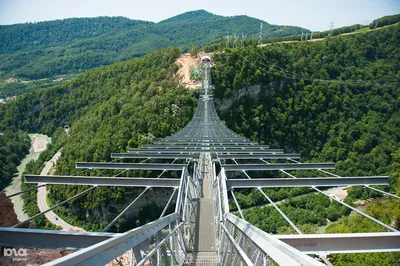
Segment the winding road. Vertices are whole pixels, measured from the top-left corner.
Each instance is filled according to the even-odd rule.
[[[48,211],[50,212],[45,213],[45,215],[48,221],[49,221],[53,224],[62,228],[62,230],[71,231],[84,231],[83,229],[75,227],[72,225],[68,223],[56,215],[53,211]],[[38,188],[37,199],[37,203],[40,210],[42,212],[50,208],[50,207],[47,202],[47,191],[46,186],[45,186]],[[40,174],[41,175],[48,175],[49,172],[53,166],[57,161],[61,154],[61,148],[45,165]]]

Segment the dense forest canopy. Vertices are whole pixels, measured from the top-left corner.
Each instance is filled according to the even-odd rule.
[[[0,128],[23,129],[27,131],[42,132],[55,136],[53,153],[63,145],[62,157],[57,162],[57,174],[70,174],[75,171],[75,161],[110,161],[110,152],[124,152],[128,148],[151,142],[152,140],[172,134],[180,129],[190,120],[197,105],[197,98],[193,91],[189,91],[180,85],[176,72],[178,68],[174,63],[182,51],[177,48],[166,48],[151,53],[143,57],[88,71],[72,81],[50,88],[27,93],[8,104],[0,113]],[[101,187],[73,202],[74,214],[68,213],[77,222],[87,222],[83,225],[89,230],[100,230],[102,223],[108,224],[101,217],[107,210],[102,209],[105,203],[123,201],[126,193],[136,193],[138,189]],[[51,186],[52,200],[57,201],[68,198],[85,189],[85,186]],[[35,214],[35,193],[31,192],[26,200],[28,213]],[[63,136],[62,126],[67,123],[71,126],[70,137]],[[39,164],[29,166],[35,173],[39,172],[44,159],[39,159]],[[129,175],[146,176],[151,175],[150,171],[137,173],[130,171]],[[108,175],[103,172],[94,172],[91,174]],[[91,213],[87,217],[82,209]]]
[[[249,38],[242,42],[240,42],[235,46],[251,46],[258,45],[261,41],[261,45],[266,44],[280,42],[307,41],[317,41],[315,40],[340,35],[357,34],[361,34],[371,30],[376,30],[386,26],[392,25],[400,22],[400,14],[395,15],[383,17],[375,20],[369,25],[356,24],[328,30],[324,31],[303,32],[299,34],[284,36],[266,36],[261,39],[257,38]],[[204,46],[204,50],[207,52],[223,51],[227,47],[234,47],[233,40],[224,40],[221,42],[208,45]]]
[[[290,152],[300,152],[305,161],[336,161],[337,174],[351,176],[374,175],[390,175],[390,185],[381,188],[400,195],[400,75],[400,24],[360,34],[328,38],[322,41],[285,44],[274,44],[264,47],[246,47],[231,49],[212,55],[216,64],[212,71],[212,82],[219,115],[231,129],[262,144],[271,144]],[[191,118],[197,105],[197,92],[180,87],[176,74],[178,67],[173,63],[182,51],[178,48],[167,48],[152,52],[145,56],[88,71],[71,80],[52,87],[31,91],[4,106],[0,104],[0,132],[6,132],[0,139],[12,144],[0,148],[0,163],[9,165],[10,173],[29,146],[25,132],[39,132],[52,135],[54,142],[36,163],[29,163],[27,172],[38,174],[46,160],[63,146],[62,156],[57,165],[57,174],[72,174],[78,171],[74,167],[75,161],[110,161],[110,153],[123,151],[174,133],[184,126]],[[190,39],[190,28],[175,32],[175,28],[184,28],[188,23],[199,28],[192,36],[210,34],[210,41],[225,29],[210,30],[207,23],[219,25],[216,21],[222,20],[233,25],[246,25],[247,17],[225,18],[201,11],[184,14],[156,24],[135,22],[122,18],[112,18],[119,25],[111,29],[107,27],[109,18],[101,18],[100,33],[94,37],[83,36],[92,31],[90,27],[65,39],[61,37],[50,44],[43,39],[41,45],[49,45],[46,51],[61,49],[59,43],[68,42],[70,50],[65,55],[77,55],[76,60],[82,60],[80,53],[89,47],[108,59],[118,54],[120,60],[139,55],[132,52],[132,46],[116,41],[133,37],[145,41],[139,45],[147,52],[158,47],[172,44],[171,40],[163,39],[162,34],[174,35],[181,44],[202,39]],[[308,188],[264,189],[273,201],[281,201],[282,210],[306,233],[314,233],[319,227],[329,224],[326,231],[331,233],[382,229],[354,215],[347,217],[349,210],[325,197],[316,194]],[[105,208],[106,204],[125,202],[127,195],[138,195],[137,189],[101,187],[59,209],[61,217],[88,230],[100,230],[115,216],[104,218],[106,212],[113,214],[118,211]],[[245,208],[246,219],[270,233],[293,233],[283,219],[272,207],[253,207],[267,203],[258,190],[234,190],[240,205]],[[366,212],[388,224],[400,225],[399,202],[382,198],[366,206]],[[395,255],[370,254],[359,256],[338,255],[333,258],[338,265],[349,263],[365,265],[381,262],[390,266],[399,259]],[[55,203],[70,197],[87,188],[83,186],[50,186],[50,202]],[[152,214],[140,213],[138,217],[119,221],[113,229],[121,231],[140,225],[157,214],[158,206],[152,206]],[[381,195],[361,187],[349,188],[348,203]],[[30,215],[37,213],[36,190],[24,195],[25,207]],[[154,171],[134,171],[121,176],[154,176]],[[93,175],[114,175],[115,171],[91,171]],[[42,217],[34,222],[41,227],[49,226]],[[71,125],[70,136],[66,135],[62,127],[66,124]],[[3,185],[10,181],[8,175],[0,180]],[[155,34],[145,38],[139,32],[147,34],[151,30]],[[155,35],[161,36],[158,43],[154,44]],[[25,183],[23,189],[32,187]]]
[[[30,140],[28,134],[21,131],[13,131],[7,130],[5,131],[0,131],[0,190],[4,189],[11,181],[17,171],[17,167],[20,163],[20,162],[28,152],[30,145]]]
[[[272,25],[260,20],[245,16],[225,17],[211,14],[203,10],[199,10],[185,13],[158,23],[133,20],[121,17],[78,18],[43,22],[0,26],[0,78],[12,75],[28,79],[37,79],[67,73],[75,73],[103,65],[108,65],[115,62],[141,56],[157,49],[170,46],[179,46],[184,49],[188,49],[190,42],[199,46],[216,42],[228,34],[240,33],[244,32],[249,37],[256,37],[260,24],[264,24],[264,36],[276,37],[296,34],[308,30],[297,27]]]
[[[400,58],[399,54],[400,28],[399,24],[360,34],[332,37],[319,42],[279,43],[263,47],[245,47],[234,49],[227,49],[222,53],[215,53],[214,58],[216,65],[212,72],[212,77],[217,105],[221,117],[231,129],[263,144],[271,144],[287,151],[300,152],[304,161],[336,161],[336,174],[343,176],[390,175],[390,186],[381,186],[381,189],[400,195],[400,91]],[[316,233],[326,226],[326,233],[388,231],[381,226],[359,215],[349,215],[349,209],[330,200],[325,196],[314,194],[309,188],[277,188],[262,190],[275,201],[279,201],[279,208],[305,233]],[[269,203],[258,190],[236,189],[235,193],[240,206],[247,209],[243,211],[246,220],[271,233],[296,233],[272,206],[257,206]],[[357,199],[379,198],[366,205],[366,213],[396,228],[400,228],[400,201],[362,187],[351,187],[344,202],[353,205]],[[398,265],[400,253],[377,253],[373,254],[352,254],[330,255],[330,261],[335,265]],[[237,210],[232,202],[231,210]],[[314,173],[317,177],[322,173]]]
[[[216,66],[212,74],[216,97],[221,104],[228,101],[234,101],[229,107],[221,111],[221,116],[233,130],[262,143],[273,144],[291,151],[301,152],[305,159],[336,162],[341,174],[382,174],[392,172],[393,155],[399,148],[400,133],[396,130],[400,125],[399,99],[400,61],[398,49],[400,24],[380,30],[353,36],[340,36],[317,42],[279,44],[258,48],[252,47],[228,50],[214,56]],[[251,97],[251,91],[256,91],[259,85],[257,97]],[[239,92],[247,96],[237,98]]]

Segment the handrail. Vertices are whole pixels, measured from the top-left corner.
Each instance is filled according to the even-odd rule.
[[[229,232],[222,222],[221,221],[221,226],[223,229],[226,235],[239,254],[240,256],[246,264],[248,266],[252,266],[254,265],[251,261],[247,255],[241,248],[237,243],[230,233]]]
[[[176,213],[180,213],[181,209],[181,205],[184,191],[182,189],[186,181],[186,167],[183,167],[183,169],[181,174],[180,187],[179,185],[180,190],[177,199],[175,211]]]
[[[89,247],[68,255],[46,264],[46,266],[55,265],[90,265],[104,265],[133,247],[139,244],[169,224],[177,220],[180,216],[176,213],[174,213],[149,223],[140,227],[136,228],[112,238],[98,243]]]
[[[324,265],[296,249],[287,244],[282,242],[268,234],[260,229],[228,212],[226,216],[227,222],[231,223],[239,230],[250,239],[256,245],[262,250],[271,258],[280,265],[286,265],[290,266],[295,265]]]
[[[167,240],[185,223],[181,222],[175,229],[166,236],[164,237],[162,241],[161,241],[145,256],[141,261],[137,263],[137,266],[139,266],[144,265],[144,264],[156,251],[160,249],[160,248],[165,242]]]

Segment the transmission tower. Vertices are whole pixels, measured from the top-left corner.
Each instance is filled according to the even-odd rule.
[[[245,38],[246,40],[246,35],[242,32],[241,46],[242,48]]]
[[[331,37],[333,32],[334,24],[334,22],[330,22],[330,34],[329,32],[328,37]]]
[[[310,39],[311,40],[312,40],[313,32],[311,32]]]
[[[258,44],[262,44],[262,40],[263,36],[262,32],[263,28],[263,23],[261,23],[260,26],[259,35],[259,39]]]
[[[230,38],[232,37],[228,35],[226,37],[226,49],[228,47]]]
[[[234,37],[233,48],[237,47],[237,41],[238,37],[235,32],[233,39]]]
[[[303,31],[302,30],[301,41],[303,41],[304,35]]]

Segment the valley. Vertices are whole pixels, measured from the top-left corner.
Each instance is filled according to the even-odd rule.
[[[85,177],[160,178],[158,170],[140,169],[90,169],[86,171],[76,168],[76,162],[121,163],[161,163],[163,159],[116,158],[111,155],[139,149],[146,149],[153,145],[166,145],[171,153],[170,142],[155,144],[168,136],[173,140],[199,112],[202,101],[214,101],[216,115],[201,115],[206,122],[196,129],[202,137],[217,133],[209,130],[209,120],[221,118],[220,128],[226,127],[242,138],[301,156],[301,163],[335,162],[331,175],[319,170],[289,170],[289,177],[307,178],[388,176],[388,185],[320,188],[339,202],[308,187],[268,187],[256,189],[236,188],[226,192],[227,209],[243,220],[270,234],[285,235],[298,233],[286,220],[291,220],[303,234],[384,232],[388,230],[348,208],[343,204],[359,209],[396,230],[400,230],[399,196],[400,192],[400,67],[399,47],[400,25],[396,22],[373,29],[351,27],[351,33],[343,33],[310,41],[285,40],[299,37],[299,33],[309,31],[299,27],[283,27],[265,23],[266,32],[276,41],[263,45],[257,45],[257,27],[262,21],[245,16],[223,17],[200,10],[183,14],[157,23],[132,20],[120,17],[104,17],[0,26],[0,35],[8,46],[0,49],[0,63],[1,79],[12,81],[22,78],[26,82],[10,82],[0,90],[18,93],[16,99],[0,105],[0,121],[1,161],[2,184],[8,187],[7,194],[18,192],[20,175],[27,174],[81,175]],[[37,228],[70,230],[72,226],[88,232],[127,232],[161,218],[165,205],[173,195],[170,189],[160,188],[145,189],[146,194],[136,202],[143,192],[143,188],[124,186],[100,186],[32,221]],[[50,185],[24,193],[22,197],[28,216],[32,216],[93,186],[89,185]],[[399,253],[373,253],[329,255],[329,260],[336,265],[397,265]],[[199,198],[206,216],[212,217],[216,198],[208,190],[212,177],[211,171],[221,171],[222,167],[211,168],[211,151],[208,167],[204,172],[206,197]],[[255,27],[247,45],[229,46],[223,38],[228,31],[239,31]],[[252,178],[288,178],[287,172],[278,169],[266,172],[252,171]],[[43,135],[31,135],[33,148],[18,168],[18,177],[11,178],[29,147],[27,132],[37,132],[51,136],[51,141]],[[261,159],[250,156],[247,162],[253,164],[281,164],[283,159]],[[21,199],[15,198],[14,205],[19,221],[27,218],[22,209]],[[215,164],[241,164],[245,159],[214,159]],[[227,180],[247,178],[242,170],[227,173]],[[162,171],[164,179],[183,178],[177,171]],[[209,73],[200,60],[203,55],[210,55],[212,60]],[[19,37],[22,32],[29,35],[19,43],[7,37],[12,33]],[[174,197],[164,215],[174,214],[174,205],[180,201]],[[113,221],[133,200],[137,204]],[[190,160],[175,158],[173,162],[190,164]],[[37,184],[23,183],[22,190],[32,188]],[[27,33],[31,29],[51,35]],[[288,157],[287,163],[295,164],[297,159]],[[199,220],[203,229],[209,221]],[[70,126],[69,136],[64,129],[65,124]],[[214,106],[203,103],[209,111]],[[204,53],[208,49],[214,50],[212,54]],[[55,82],[60,75],[66,79]],[[218,155],[230,155],[229,150]],[[276,211],[278,207],[287,217]],[[38,161],[28,163],[33,157]]]
[[[50,138],[44,135],[38,134],[31,134],[29,135],[31,142],[31,147],[27,156],[22,160],[20,165],[17,167],[18,173],[13,179],[11,183],[5,190],[7,196],[21,191],[21,177],[25,170],[26,164],[32,160],[37,160],[41,152],[46,149],[47,144],[51,142]],[[29,217],[23,210],[23,202],[20,194],[18,196],[11,198],[14,206],[14,210],[16,214],[19,221],[25,220]]]

